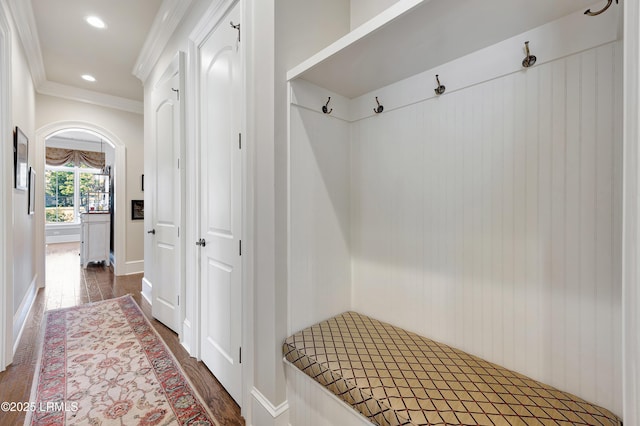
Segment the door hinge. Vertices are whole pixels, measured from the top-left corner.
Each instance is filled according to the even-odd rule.
[[[181,296],[177,295],[177,304],[179,307],[180,303],[180,297]]]
[[[179,239],[180,235],[180,229],[181,228],[177,227],[177,236]]]
[[[239,242],[239,255],[242,256],[242,243],[240,239]]]
[[[243,348],[239,347],[239,364],[243,363],[242,362],[242,349]]]
[[[177,168],[180,169],[180,158],[177,158]]]
[[[239,133],[239,149],[242,149],[242,146],[241,133]]]

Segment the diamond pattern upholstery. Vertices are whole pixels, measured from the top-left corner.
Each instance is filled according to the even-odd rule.
[[[380,426],[418,425],[622,425],[621,420],[609,411],[566,393],[461,351],[418,335],[354,312],[346,312],[303,330],[285,339],[282,352],[287,360],[350,405],[373,423]]]

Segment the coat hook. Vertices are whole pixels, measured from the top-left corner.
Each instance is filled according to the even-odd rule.
[[[382,113],[384,109],[383,105],[380,104],[378,100],[378,97],[375,98],[375,99],[378,106],[377,107],[373,109],[374,113],[378,114]]]
[[[434,90],[437,95],[441,95],[445,93],[446,87],[440,83],[439,79],[439,75],[436,75],[436,78],[438,86],[435,90],[434,88]]]
[[[230,26],[238,31],[238,42],[240,42],[240,35],[241,33],[240,24],[234,24],[233,21],[230,21]]]
[[[525,44],[526,55],[527,55],[523,60],[522,62],[522,66],[526,68],[533,66],[535,64],[537,59],[536,56],[530,54],[529,45],[529,41],[526,41]]]
[[[328,105],[330,101],[331,97],[328,97],[328,99],[326,103],[322,108],[322,112],[326,114],[332,114],[330,113],[334,110],[332,109],[328,110]]]
[[[604,12],[611,6],[612,2],[612,0],[608,0],[607,4],[601,10],[594,12],[593,12],[589,9],[587,9],[584,13],[585,15],[592,16],[596,16]],[[618,4],[618,0],[616,0],[616,4]]]

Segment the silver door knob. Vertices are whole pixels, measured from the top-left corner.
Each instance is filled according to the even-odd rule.
[[[205,240],[201,238],[200,240],[196,241],[195,245],[196,244],[198,246],[204,247],[206,246],[206,242]]]
[[[153,229],[146,232],[149,234],[153,234],[154,236],[156,232],[155,229]]]

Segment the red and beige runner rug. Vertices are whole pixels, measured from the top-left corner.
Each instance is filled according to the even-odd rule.
[[[98,425],[216,425],[206,406],[190,384],[172,354],[131,296],[118,298],[76,307],[48,312],[42,351],[32,390],[32,395],[25,425],[73,425],[77,424]]]

